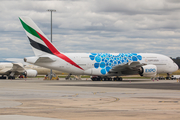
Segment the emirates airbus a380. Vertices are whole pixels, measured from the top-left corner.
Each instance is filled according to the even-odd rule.
[[[21,17],[19,18],[28,38],[30,42],[30,44],[34,52],[35,56],[31,57],[28,57],[24,58],[25,62],[44,67],[69,73],[69,77],[71,75],[85,75],[98,76],[99,81],[100,80],[106,80],[107,76],[117,76],[114,80],[122,80],[122,78],[118,76],[131,75],[135,75],[139,74],[140,76],[149,77],[155,77],[157,74],[164,73],[170,74],[171,73],[178,70],[178,67],[176,63],[174,63],[172,59],[171,59],[167,56],[159,54],[149,53],[64,53],[57,50],[56,48],[48,39],[44,34],[32,20],[31,18],[27,17]],[[97,80],[95,78],[91,80]]]

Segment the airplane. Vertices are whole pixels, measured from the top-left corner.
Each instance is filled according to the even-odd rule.
[[[0,62],[0,75],[1,75],[0,79],[7,79],[5,78],[11,79],[15,79],[16,76],[21,75],[25,75],[27,77],[36,77],[37,75],[37,71],[32,69],[25,69],[22,63],[16,63],[4,62]]]
[[[50,72],[51,71],[47,68],[42,67],[31,64],[24,62],[23,57],[22,59],[20,58],[6,58],[6,60],[5,58],[6,62],[10,62],[14,63],[14,62],[18,63],[22,63],[25,70],[26,69],[31,69],[36,70],[38,75],[48,75]],[[53,74],[60,74],[58,75],[63,74],[67,74],[60,71],[53,70],[53,72],[52,70]]]
[[[99,80],[107,80],[108,77],[110,77],[110,80],[119,80],[121,82],[122,78],[118,76],[131,75],[135,75],[139,74],[141,76],[154,78],[157,74],[164,73],[170,74],[171,73],[178,70],[177,64],[171,59],[167,56],[161,54],[149,53],[65,53],[58,51],[56,47],[52,44],[31,18],[27,17],[18,17],[22,25],[29,40],[35,56],[29,57],[25,57],[24,60],[25,62],[55,70],[62,71],[68,73],[67,79],[72,75],[82,75],[99,76],[97,77],[92,77],[92,81]],[[111,76],[117,76],[112,79]]]

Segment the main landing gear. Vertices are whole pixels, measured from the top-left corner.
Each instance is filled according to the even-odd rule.
[[[96,76],[92,76],[91,79],[93,81],[122,81],[122,77],[119,77],[117,76],[113,78],[105,76],[106,77]]]
[[[8,79],[15,79],[15,76],[8,76]],[[3,75],[0,77],[0,79],[6,79],[7,77]]]
[[[9,76],[8,79],[15,79],[15,76]]]
[[[6,76],[2,75],[0,78],[1,79],[6,79]]]

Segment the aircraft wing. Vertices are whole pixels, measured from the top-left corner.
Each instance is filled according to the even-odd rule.
[[[12,67],[11,71],[15,72],[19,72],[20,73],[25,71],[25,70],[22,63],[13,63],[13,67]]]
[[[139,67],[143,66],[144,65],[146,64],[141,64],[141,63],[137,61],[138,62],[131,62],[131,61],[125,64],[122,64],[114,66],[108,73],[110,74],[117,73],[121,73],[123,75],[127,75],[138,74],[138,71]]]
[[[0,69],[0,73],[4,73],[5,74],[10,73],[8,72],[12,70],[9,68],[5,68],[1,70]]]
[[[0,69],[0,73],[4,73],[2,74],[6,75],[4,74],[8,75],[12,73],[15,74],[19,74],[25,72],[25,70],[22,63],[11,63],[12,65],[12,67],[8,68],[10,67],[6,68],[5,68],[1,70]]]

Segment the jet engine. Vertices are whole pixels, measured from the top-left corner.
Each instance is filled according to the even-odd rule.
[[[155,77],[157,73],[157,67],[154,65],[144,65],[146,66],[142,66],[139,70],[139,72],[140,76],[149,77]]]
[[[25,71],[26,78],[27,77],[36,77],[37,75],[37,71],[32,69],[29,69]]]

